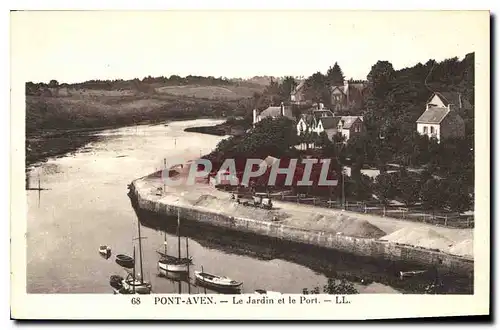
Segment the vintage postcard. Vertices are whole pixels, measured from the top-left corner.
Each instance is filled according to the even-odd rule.
[[[149,319],[340,320],[478,315],[489,315],[490,273],[489,135],[490,91],[490,13],[486,11],[169,11],[17,11],[11,13],[11,183],[11,316],[16,319]]]

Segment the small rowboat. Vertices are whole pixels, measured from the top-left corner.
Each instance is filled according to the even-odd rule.
[[[194,271],[196,280],[202,283],[216,288],[229,289],[238,289],[244,283],[236,281],[224,276],[220,276],[211,274],[201,271]]]
[[[133,259],[132,257],[122,254],[120,254],[116,256],[115,262],[119,265],[125,268],[133,268],[135,263],[134,257]]]
[[[278,295],[282,293],[274,291],[269,291],[262,289],[256,289],[254,293],[255,294],[272,295]]]
[[[405,277],[410,277],[426,273],[428,271],[424,270],[420,270],[418,271],[405,271],[407,272],[400,271],[400,277],[401,279]]]
[[[99,253],[103,255],[106,255],[111,253],[111,249],[110,247],[105,245],[101,245],[99,248]]]
[[[116,275],[112,275],[110,278],[110,284],[113,288],[117,290],[121,290],[123,287],[123,282],[124,278],[122,276]]]

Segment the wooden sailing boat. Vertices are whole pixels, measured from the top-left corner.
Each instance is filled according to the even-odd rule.
[[[143,267],[142,246],[141,241],[143,237],[141,237],[140,227],[140,223],[138,221],[138,231],[139,237],[137,238],[139,242],[140,271],[139,278],[136,277],[135,262],[132,274],[129,273],[127,277],[123,283],[125,288],[133,293],[146,294],[150,294],[152,290],[152,286],[151,283],[144,281],[143,272]],[[134,254],[133,259],[135,260],[135,245],[134,248]]]
[[[182,258],[181,255],[181,249],[180,226],[180,215],[178,210],[177,228],[178,246],[178,256],[176,257],[167,253],[167,245],[166,234],[165,232],[164,245],[164,251],[156,251],[160,256],[158,263],[158,267],[160,274],[165,276],[167,272],[188,272],[192,260],[189,256]]]

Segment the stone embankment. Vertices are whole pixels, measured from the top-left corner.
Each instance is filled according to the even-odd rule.
[[[152,175],[133,181],[130,186],[131,195],[139,209],[167,216],[175,216],[179,213],[181,218],[231,230],[256,234],[340,251],[356,255],[373,257],[437,267],[460,273],[472,274],[474,267],[472,248],[473,239],[471,230],[441,228],[378,217],[368,217],[354,213],[320,209],[313,206],[306,206],[275,202],[273,211],[240,205],[230,199],[229,195],[203,183],[192,186],[163,187],[159,176]],[[158,188],[165,188],[162,192],[158,194]]]

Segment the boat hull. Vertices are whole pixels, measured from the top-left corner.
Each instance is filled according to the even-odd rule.
[[[201,276],[201,272],[195,272],[195,278],[197,282],[203,285],[214,288],[219,289],[223,289],[238,290],[241,288],[242,284],[241,282],[232,281],[235,283],[219,283],[208,278],[202,275]]]
[[[189,265],[186,263],[174,264],[166,263],[159,261],[158,264],[158,268],[161,274],[163,275],[167,272],[188,272]]]
[[[150,294],[151,292],[152,287],[150,283],[142,282],[141,282],[137,280],[133,281],[134,280],[124,280],[123,283],[123,288],[128,291],[130,292],[134,292],[140,294]]]
[[[125,268],[129,268],[130,269],[134,267],[135,262],[134,258],[124,255],[117,255],[115,261],[117,264]]]

